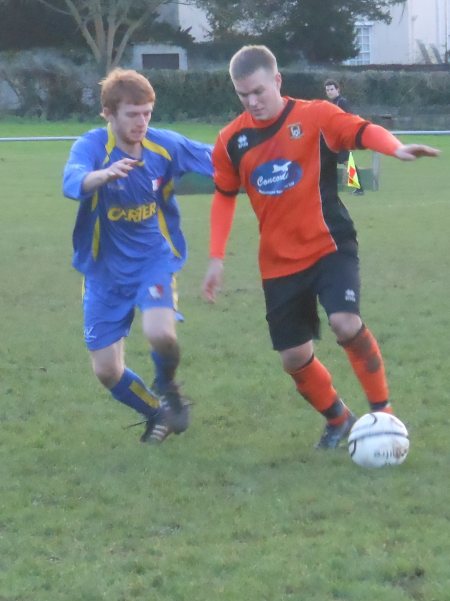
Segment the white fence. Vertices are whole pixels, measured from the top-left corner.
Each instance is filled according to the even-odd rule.
[[[18,142],[51,141],[65,141],[76,140],[80,136],[32,136],[28,137],[0,137],[0,142]],[[450,135],[450,130],[392,130],[391,133],[395,135]]]
[[[380,182],[380,169],[381,165],[379,152],[372,152],[372,164],[370,169],[361,169],[361,175],[363,180],[363,184],[367,189],[378,190]],[[52,141],[75,141],[80,136],[28,136],[26,137],[0,137],[0,142],[29,142]],[[435,136],[450,135],[450,130],[392,130],[391,133],[395,135],[430,135]],[[340,167],[339,172],[339,181],[343,180],[345,175]]]

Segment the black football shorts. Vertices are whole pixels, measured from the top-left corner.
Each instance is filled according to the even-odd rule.
[[[300,345],[319,337],[320,323],[318,312],[318,301],[323,307],[328,317],[335,312],[347,312],[359,315],[360,288],[359,262],[356,244],[345,250],[339,250],[323,257],[316,263],[307,269],[287,276],[262,280],[266,304],[266,317],[274,350],[280,351]]]

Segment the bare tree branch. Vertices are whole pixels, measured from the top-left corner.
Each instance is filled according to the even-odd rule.
[[[52,10],[61,14],[67,15],[71,14],[69,12],[57,7],[46,0],[37,0],[39,3],[43,5]]]
[[[126,47],[131,37],[135,30],[139,28],[145,21],[154,9],[153,7],[149,7],[143,14],[140,19],[131,24],[123,36],[121,41],[117,49],[116,56],[114,60],[110,66],[114,67],[118,65],[122,57]]]
[[[119,63],[133,35],[149,18],[162,5],[170,3],[170,0],[60,0],[60,4],[51,0],[37,0],[43,5],[52,10],[72,17],[76,23],[97,64],[107,70]],[[60,8],[62,2],[67,7],[66,11]]]
[[[94,39],[89,30],[86,24],[86,20],[82,18],[81,12],[80,12],[75,4],[72,0],[64,0],[69,9],[70,13],[73,17],[79,27],[82,34],[85,40],[92,52],[97,63],[100,64],[102,60],[102,55],[100,47],[98,41]]]

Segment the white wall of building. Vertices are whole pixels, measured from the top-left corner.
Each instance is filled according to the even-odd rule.
[[[404,7],[394,6],[391,11],[392,21],[390,25],[382,23],[373,23],[371,29],[371,43],[370,64],[407,64],[412,62],[409,49],[410,43],[410,33],[409,28],[410,24],[409,9],[406,3]]]
[[[179,27],[184,30],[190,27],[190,32],[197,42],[208,40],[209,32],[209,25],[204,11],[196,6],[174,2],[169,2],[158,8],[160,19],[167,22],[176,28]]]
[[[412,64],[445,62],[445,57],[450,48],[450,0],[407,0],[404,4],[392,7],[391,12],[392,20],[390,24],[378,23],[366,24],[370,29],[370,46],[369,59],[352,61],[361,64]]]
[[[186,29],[191,26],[190,34],[195,38],[197,42],[208,40],[210,31],[207,19],[203,10],[197,7],[190,5],[179,5],[178,12],[179,10],[179,21],[181,29]]]

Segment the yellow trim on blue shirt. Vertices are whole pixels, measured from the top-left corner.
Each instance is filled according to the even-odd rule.
[[[144,137],[141,143],[144,148],[162,156],[168,160],[172,162],[172,158],[168,151],[162,146]],[[110,122],[107,125],[107,140],[105,146],[105,148],[107,155],[103,161],[103,165],[107,163],[110,157],[112,151],[116,145],[116,141]],[[140,166],[144,166],[144,161],[140,161]]]
[[[96,260],[98,256],[99,251],[100,237],[100,221],[98,216],[95,222],[92,245],[92,254],[94,259]]]
[[[162,191],[164,200],[167,201],[174,189],[174,180],[172,179],[170,180],[169,180],[165,186],[164,186]]]
[[[142,141],[142,146],[148,150],[160,155],[167,159],[167,160],[172,161],[172,157],[164,147],[151,141],[146,138],[145,137]]]
[[[181,258],[181,255],[175,247],[170,236],[167,224],[163,213],[161,209],[158,209],[157,216],[158,214],[158,220],[159,226],[161,233],[166,240],[169,244],[173,253],[176,257]]]
[[[92,197],[91,204],[91,209],[92,213],[96,208],[98,203],[98,191],[95,191],[95,192]]]
[[[103,161],[103,165],[107,163],[109,161],[110,155],[112,151],[116,145],[116,142],[114,134],[110,123],[108,123],[107,128],[107,136],[108,134],[106,145],[105,143],[105,148],[107,155]]]

